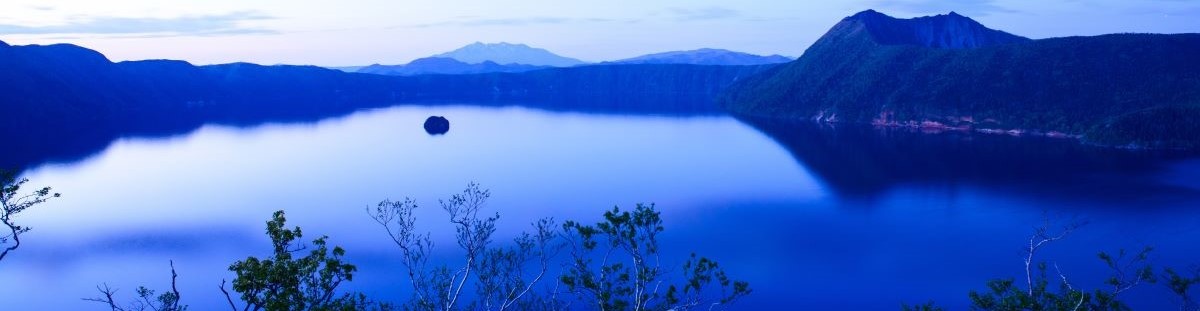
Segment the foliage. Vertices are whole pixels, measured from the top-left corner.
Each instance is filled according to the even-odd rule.
[[[1048,276],[1049,265],[1045,262],[1036,260],[1037,252],[1051,243],[1065,238],[1085,223],[1073,222],[1062,226],[1060,230],[1052,231],[1049,219],[1043,225],[1035,227],[1025,250],[1025,287],[1021,288],[1012,278],[988,280],[986,291],[970,291],[969,296],[973,310],[1006,311],[1031,310],[1108,310],[1118,311],[1130,310],[1129,306],[1119,299],[1120,294],[1139,285],[1157,281],[1152,268],[1148,263],[1152,247],[1146,247],[1136,252],[1128,252],[1122,249],[1114,254],[1100,252],[1096,255],[1113,273],[1105,281],[1108,289],[1088,290],[1075,286],[1056,264],[1052,265],[1057,277]],[[1188,278],[1179,278],[1171,288],[1187,302],[1187,287],[1191,285]],[[904,305],[903,310],[915,310],[930,311],[943,309],[930,302],[914,306]],[[1167,269],[1165,273],[1174,274],[1173,270]],[[1052,286],[1053,279],[1057,286]]]
[[[563,224],[564,235],[568,242],[571,258],[566,271],[559,279],[569,290],[600,310],[685,310],[700,307],[719,309],[752,292],[747,282],[730,280],[714,261],[693,255],[683,266],[683,274],[686,280],[682,285],[670,285],[661,291],[665,273],[661,266],[657,236],[664,230],[660,215],[652,205],[638,204],[634,212],[622,211],[616,207],[604,214],[604,221],[591,226],[569,220]],[[715,297],[705,295],[715,285],[719,294]],[[629,257],[618,259],[613,255]]]
[[[1169,105],[1150,108],[1115,117],[1089,130],[1085,138],[1090,142],[1101,144],[1118,145],[1133,148],[1157,148],[1190,149],[1200,148],[1200,115],[1200,103],[1190,105]]]
[[[1194,298],[1190,292],[1192,286],[1200,283],[1200,267],[1196,267],[1188,274],[1181,273],[1171,268],[1165,268],[1160,276],[1160,278],[1176,297],[1180,306],[1180,311],[1193,311],[1200,310],[1200,303]]]
[[[584,299],[599,310],[683,310],[700,307],[718,310],[751,292],[747,283],[730,279],[715,261],[692,254],[680,271],[685,282],[680,285],[662,286],[666,273],[660,266],[657,236],[663,229],[659,213],[650,205],[639,205],[633,214],[615,209],[604,214],[606,221],[590,227],[570,220],[562,225],[563,234],[555,233],[553,219],[542,219],[533,224],[533,233],[524,233],[515,238],[513,247],[501,248],[490,245],[498,215],[481,217],[481,209],[491,193],[472,183],[461,193],[439,202],[456,229],[456,241],[466,260],[461,266],[433,265],[428,261],[434,245],[428,233],[417,233],[414,212],[418,206],[414,200],[384,201],[367,210],[400,248],[414,294],[405,307],[414,310],[547,310],[574,309],[557,290],[539,289],[538,284],[546,275],[555,255],[563,246],[555,240],[564,239],[571,256],[558,280],[571,294]],[[604,261],[594,268],[594,259],[601,252],[607,258],[616,252],[629,256],[630,264]],[[474,278],[474,287],[463,290],[470,278]],[[475,294],[468,297],[466,291]]]
[[[945,309],[938,306],[932,301],[923,304],[917,305],[912,305],[902,304],[902,310],[907,311],[945,311]]]
[[[387,232],[393,241],[400,249],[414,295],[404,307],[414,310],[509,310],[554,309],[557,303],[536,292],[535,287],[547,273],[554,250],[551,242],[556,236],[552,229],[554,224],[552,219],[539,220],[533,224],[535,234],[523,233],[514,239],[514,247],[492,247],[492,239],[499,215],[481,216],[481,211],[490,196],[490,191],[480,189],[477,183],[470,183],[463,192],[439,203],[455,227],[457,244],[464,253],[465,261],[460,267],[429,264],[429,257],[434,245],[428,233],[416,233],[416,220],[413,212],[418,206],[412,198],[401,201],[385,200],[367,211]],[[469,298],[464,296],[464,289],[475,293]]]
[[[267,223],[267,234],[272,239],[273,255],[263,260],[252,256],[234,263],[228,269],[237,275],[232,284],[232,289],[240,294],[239,298],[245,303],[243,310],[360,310],[371,305],[363,295],[346,294],[338,295],[336,288],[344,282],[351,281],[357,267],[342,260],[345,251],[339,247],[328,248],[325,235],[311,242],[312,249],[304,257],[298,257],[308,246],[295,242],[303,236],[300,228],[287,229],[285,225],[286,219],[283,211],[277,211]],[[238,310],[223,282],[220,287],[232,309]]]
[[[978,292],[972,291],[969,295],[974,309],[981,310],[1129,310],[1128,306],[1118,299],[1116,291],[1110,292],[1097,289],[1090,292],[1075,288],[1060,275],[1063,279],[1057,291],[1051,289],[1045,264],[1039,264],[1033,288],[1022,289],[1015,285],[1012,279],[1001,279],[988,281],[988,292]]]
[[[1030,236],[1024,260],[1026,288],[1022,289],[1015,285],[1012,279],[1000,279],[992,280],[987,283],[988,290],[984,292],[972,291],[969,295],[974,309],[985,310],[1129,310],[1128,306],[1117,298],[1119,294],[1138,285],[1155,281],[1152,269],[1147,262],[1152,248],[1146,247],[1135,253],[1129,253],[1122,249],[1114,255],[1101,251],[1097,256],[1111,270],[1112,275],[1104,282],[1112,288],[1108,290],[1087,290],[1074,286],[1058,266],[1054,264],[1058,282],[1057,290],[1052,289],[1051,278],[1047,274],[1048,266],[1045,262],[1036,260],[1036,253],[1050,243],[1066,238],[1071,233],[1085,224],[1084,222],[1072,222],[1062,226],[1057,232],[1052,232],[1048,217],[1044,224],[1034,228],[1034,233]]]
[[[417,233],[415,211],[418,206],[412,198],[401,201],[385,200],[367,211],[384,229],[400,250],[414,296],[400,307],[407,310],[574,310],[558,291],[541,285],[563,244],[555,242],[565,237],[571,247],[572,257],[559,281],[581,297],[593,297],[599,310],[686,310],[695,308],[722,309],[751,292],[747,282],[731,280],[715,261],[692,254],[682,267],[683,284],[659,288],[666,280],[665,273],[659,265],[657,236],[663,229],[661,220],[652,205],[640,205],[632,214],[615,209],[604,214],[606,221],[590,227],[573,221],[562,225],[563,234],[558,234],[553,218],[534,221],[532,233],[521,233],[506,247],[494,246],[492,241],[499,215],[481,214],[491,194],[473,182],[462,192],[439,202],[456,231],[456,243],[463,252],[464,262],[459,266],[430,263],[434,245],[429,233]],[[309,244],[297,243],[303,237],[300,227],[287,229],[284,211],[277,211],[267,223],[267,234],[272,239],[273,255],[265,259],[250,257],[236,262],[228,268],[237,275],[231,286],[244,304],[240,310],[393,310],[393,305],[376,303],[361,294],[338,294],[337,286],[352,280],[356,267],[341,260],[346,252],[338,246],[329,249],[324,235]],[[180,294],[175,285],[177,275],[172,261],[172,289],[159,294],[144,287],[137,288],[138,298],[126,306],[114,301],[116,290],[105,285],[97,287],[103,297],[84,299],[107,304],[113,311],[184,311],[188,306],[180,304]],[[614,251],[629,255],[633,262],[630,266],[606,261]],[[219,287],[233,311],[239,310],[224,281]],[[597,267],[591,267],[596,250],[606,252],[604,261]]]
[[[8,230],[0,236],[0,260],[4,259],[8,254],[21,246],[21,235],[30,231],[30,227],[18,225],[14,218],[31,207],[45,202],[50,199],[60,197],[60,193],[52,193],[50,187],[44,187],[27,194],[20,194],[21,186],[29,181],[24,178],[18,179],[16,170],[0,170],[0,223]]]

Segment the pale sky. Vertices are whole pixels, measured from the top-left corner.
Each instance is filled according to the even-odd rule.
[[[329,66],[405,63],[413,59],[448,51],[476,41],[523,43],[587,61],[615,60],[655,52],[703,48],[722,48],[753,53],[796,56],[841,18],[866,9],[874,9],[896,17],[912,17],[957,11],[990,27],[1033,38],[1129,32],[1179,33],[1200,31],[1200,0],[914,0],[782,1],[749,0],[731,1],[707,0],[363,0],[318,1],[312,0],[60,0],[4,0],[0,5],[0,39],[11,44],[73,43],[100,51],[113,60],[182,59],[199,65],[243,61],[265,64],[311,64]]]

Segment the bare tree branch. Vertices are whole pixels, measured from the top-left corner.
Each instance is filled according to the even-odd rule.
[[[97,285],[97,290],[100,291],[103,297],[97,298],[84,298],[81,300],[103,303],[109,306],[112,311],[125,311],[125,309],[121,307],[115,302],[113,297],[115,294],[116,290],[111,288],[106,284]]]
[[[1071,222],[1062,226],[1060,230],[1056,233],[1050,232],[1052,225],[1049,216],[1043,215],[1043,225],[1034,228],[1034,234],[1030,236],[1025,258],[1024,261],[1026,275],[1027,293],[1032,296],[1034,291],[1033,280],[1033,272],[1034,258],[1038,250],[1048,243],[1060,240],[1066,237],[1075,230],[1085,225],[1087,222],[1077,221]]]
[[[220,290],[224,295],[228,303],[231,308],[231,311],[237,311],[237,308],[231,296],[227,290],[226,291],[225,285],[227,281],[223,279],[221,284],[219,287]],[[242,309],[246,311],[246,308]]]

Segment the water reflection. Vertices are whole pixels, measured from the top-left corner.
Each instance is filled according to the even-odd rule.
[[[840,196],[849,199],[867,199],[880,196],[897,187],[935,187],[968,183],[994,188],[1002,188],[1028,195],[1075,201],[1082,200],[1129,203],[1149,198],[1194,197],[1200,195],[1197,189],[1165,183],[1158,175],[1170,171],[1169,164],[1195,155],[1178,151],[1134,151],[1085,145],[1072,140],[1028,136],[1024,137],[952,131],[938,132],[924,132],[913,129],[847,125],[836,126],[804,121],[799,122],[753,119],[742,119],[787,149],[793,157]]]
[[[206,125],[230,126],[244,129],[267,124],[310,124],[324,120],[348,116],[357,112],[397,105],[428,107],[440,107],[460,105],[460,101],[423,101],[397,104],[330,105],[324,109],[279,112],[273,115],[266,114],[201,116],[189,115],[158,119],[144,119],[117,121],[94,126],[82,127],[72,124],[39,123],[40,128],[25,128],[18,131],[0,131],[0,140],[13,147],[0,154],[0,168],[27,168],[49,163],[74,163],[95,155],[122,139],[141,138],[170,138],[190,133]],[[472,106],[487,107],[524,107],[557,112],[578,112],[603,115],[655,115],[684,117],[724,115],[713,102],[700,94],[690,94],[686,96],[635,97],[616,99],[578,99],[571,101],[547,100],[535,101],[519,101],[499,100],[472,102]]]

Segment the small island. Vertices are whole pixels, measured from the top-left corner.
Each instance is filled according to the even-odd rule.
[[[445,117],[441,116],[429,116],[424,123],[424,128],[428,134],[433,135],[442,135],[448,132],[450,126],[449,122]]]

